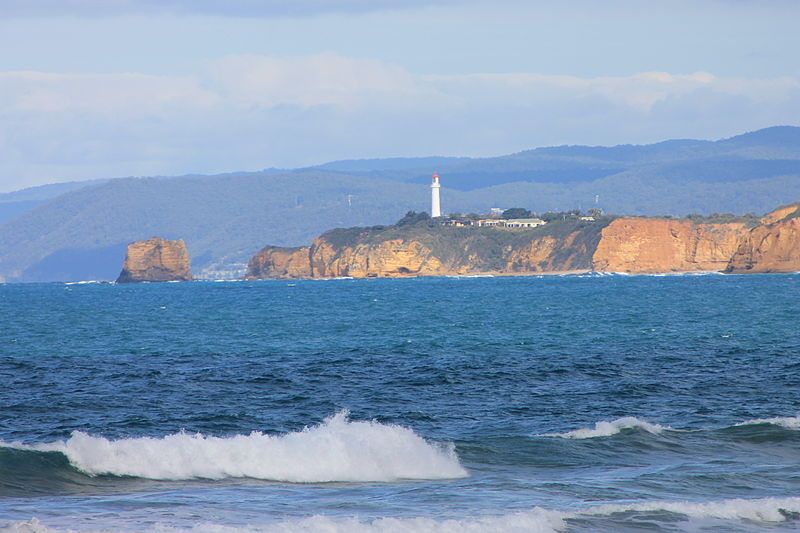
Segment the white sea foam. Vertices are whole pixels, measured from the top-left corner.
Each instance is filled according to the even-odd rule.
[[[19,521],[6,524],[0,523],[0,533],[48,533],[56,530],[48,528],[37,519],[35,518],[28,521]]]
[[[743,426],[767,424],[780,426],[787,429],[800,430],[800,417],[773,417],[775,418],[754,419],[736,424],[736,426]]]
[[[698,519],[710,518],[728,520],[745,520],[757,522],[783,522],[789,519],[787,513],[800,513],[800,498],[796,497],[788,498],[730,499],[707,502],[669,501],[658,501],[633,504],[616,504],[602,505],[577,513],[582,516],[603,515],[632,512],[655,512],[664,511]]]
[[[581,274],[574,275],[578,278],[596,278],[609,277],[626,276],[630,276],[631,274],[623,272],[617,272],[595,271],[592,271]]]
[[[513,513],[499,516],[453,520],[438,520],[423,518],[380,519],[369,522],[321,517],[286,522],[260,530],[285,533],[323,531],[334,533],[343,532],[371,533],[430,532],[557,532],[566,530],[570,519],[631,513],[666,512],[685,516],[691,519],[714,519],[734,521],[746,520],[751,522],[778,523],[788,521],[791,513],[800,513],[800,498],[765,498],[761,499],[731,499],[706,502],[672,501],[659,501],[625,504],[610,504],[587,508],[576,512],[562,512],[535,507],[529,511]]]
[[[460,463],[452,445],[441,445],[428,442],[408,428],[371,421],[349,421],[346,412],[340,412],[320,425],[280,436],[266,435],[260,432],[229,437],[204,436],[200,434],[179,433],[160,438],[147,437],[112,440],[75,431],[68,440],[30,446],[4,445],[41,451],[54,451],[64,453],[74,467],[90,475],[111,474],[162,480],[174,480],[198,478],[213,479],[244,477],[287,482],[385,482],[404,479],[445,479],[465,477],[467,473]]]
[[[570,519],[577,519],[591,523],[592,517],[607,517],[621,523],[630,522],[632,517],[616,516],[634,513],[638,522],[644,518],[650,526],[655,519],[641,517],[643,513],[670,513],[686,517],[688,521],[683,530],[695,530],[692,522],[712,519],[731,522],[742,521],[772,525],[793,520],[793,515],[800,512],[800,497],[787,498],[731,499],[704,502],[676,501],[658,501],[622,504],[604,504],[570,512],[551,510],[538,507],[524,511],[495,516],[469,517],[454,519],[439,519],[426,517],[362,519],[351,517],[316,516],[240,527],[204,522],[188,525],[171,525],[162,523],[145,531],[164,532],[191,531],[195,533],[305,533],[323,531],[327,533],[461,533],[491,532],[496,533],[556,533],[568,530]],[[0,528],[1,532],[30,533],[44,533],[58,530],[48,528],[37,520],[12,523]],[[114,531],[116,527],[99,525],[94,518],[95,531]],[[669,523],[673,528],[681,525],[669,519]],[[603,528],[608,530],[610,526],[604,521]]]
[[[633,417],[624,417],[610,421],[603,421],[597,422],[593,428],[584,428],[562,433],[555,433],[543,435],[544,436],[556,437],[572,439],[584,439],[600,437],[607,437],[617,434],[626,429],[640,429],[653,434],[658,434],[670,427],[652,423]]]
[[[245,530],[249,532],[290,533],[309,533],[323,531],[327,533],[470,533],[493,532],[524,533],[556,533],[567,529],[563,513],[539,508],[533,510],[497,516],[442,520],[423,517],[407,518],[381,518],[370,521],[364,521],[354,518],[334,518],[322,516],[315,516],[307,519],[293,520]],[[216,529],[212,526],[206,526],[205,533],[234,533],[234,530]]]
[[[177,527],[161,524],[144,531],[159,533],[190,531],[194,533],[314,533],[318,532],[333,533],[478,533],[487,532],[522,533],[557,533],[566,530],[567,525],[563,518],[565,513],[538,508],[532,510],[497,516],[477,517],[444,520],[425,517],[401,518],[379,518],[372,520],[363,520],[353,517],[338,517],[318,516],[240,527],[211,523],[201,523],[186,527]],[[58,531],[54,529],[48,529],[36,519],[25,522],[18,522],[7,529],[0,527],[0,532],[29,533],[46,533]],[[114,531],[113,527],[106,529],[102,526],[95,531]]]
[[[647,273],[635,274],[640,276],[655,277],[686,277],[709,276],[725,276],[726,274],[720,271],[683,271],[679,272],[671,272],[651,273]]]

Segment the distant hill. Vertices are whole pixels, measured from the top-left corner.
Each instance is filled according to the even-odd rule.
[[[516,182],[560,184],[592,181],[634,170],[662,170],[663,177],[672,178],[672,168],[693,168],[692,177],[699,181],[752,179],[753,169],[762,178],[791,174],[800,176],[800,127],[777,126],[718,141],[688,140],[673,140],[647,145],[622,145],[611,147],[589,146],[564,146],[540,148],[493,158],[405,158],[341,161],[325,164],[317,168],[355,175],[372,176],[413,183],[428,183],[430,167],[447,176],[448,187],[465,191]]]
[[[96,184],[107,180],[58,183],[32,187],[8,193],[0,193],[0,225],[44,203],[49,200],[67,192],[85,187],[91,184]]]
[[[626,145],[611,147],[565,146],[535,149],[500,157],[482,158],[425,157],[340,161],[305,169],[166,178],[130,178],[50,185],[0,195],[0,280],[17,281],[111,279],[117,277],[127,242],[156,236],[185,239],[192,257],[194,273],[207,277],[238,275],[247,259],[266,244],[290,246],[303,244],[330,228],[392,223],[409,210],[429,210],[429,181],[432,170],[441,173],[443,206],[446,212],[481,212],[489,208],[518,206],[540,211],[598,207],[616,214],[764,213],[774,206],[800,200],[800,128],[786,126],[770,128],[718,141],[674,140],[648,145]]]

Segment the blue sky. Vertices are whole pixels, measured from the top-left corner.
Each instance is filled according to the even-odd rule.
[[[775,124],[800,124],[800,3],[780,0],[632,1],[402,0],[227,0],[0,0],[0,192],[53,181],[132,175],[159,175],[300,166],[341,158],[419,155],[496,155],[543,145],[645,143],[674,137],[719,138]]]

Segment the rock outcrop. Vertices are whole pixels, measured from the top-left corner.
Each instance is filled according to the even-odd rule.
[[[309,256],[309,247],[290,248],[284,247],[266,246],[249,260],[247,267],[246,279],[259,279],[274,278],[278,279],[291,278],[306,278],[311,277],[311,270]]]
[[[696,223],[691,221],[657,218],[618,218],[603,229],[601,238],[593,256],[592,265],[594,270],[603,272],[650,273],[704,271],[720,271],[725,269],[731,257],[737,249],[740,240],[749,232],[744,223]]]
[[[137,241],[128,245],[126,256],[122,271],[117,279],[117,283],[148,282],[179,281],[192,281],[189,256],[184,240],[168,240],[155,237],[144,241]]]
[[[750,230],[740,243],[726,268],[726,272],[735,273],[761,273],[800,272],[800,203],[779,209],[769,214],[762,219],[766,223]]]

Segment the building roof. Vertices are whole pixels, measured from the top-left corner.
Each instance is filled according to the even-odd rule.
[[[505,220],[505,224],[512,223],[544,223],[545,221],[541,219],[537,218],[520,218],[518,219],[509,219]]]

